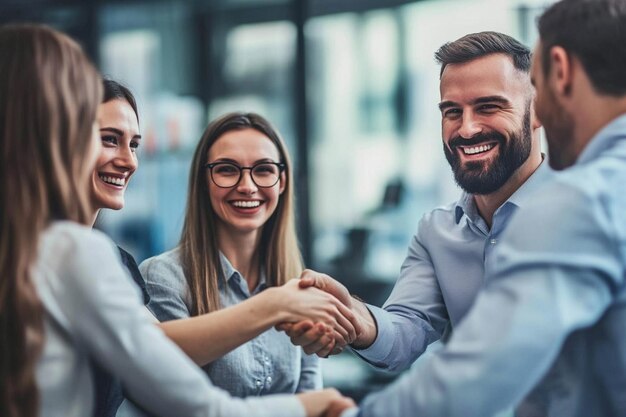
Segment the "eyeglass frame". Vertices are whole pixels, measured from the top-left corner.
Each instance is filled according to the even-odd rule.
[[[243,176],[243,171],[246,169],[250,171],[250,177],[252,181],[257,187],[262,188],[270,188],[275,186],[280,180],[280,174],[284,172],[287,168],[285,163],[272,161],[266,162],[260,162],[256,163],[249,167],[244,167],[232,162],[222,161],[218,161],[220,162],[206,163],[204,166],[205,169],[209,169],[209,174],[212,181],[217,187],[222,188],[231,188],[235,187],[240,183]],[[237,180],[233,185],[229,186],[219,186],[213,177],[213,167],[218,165],[226,164],[234,166],[239,169],[239,176]],[[279,172],[276,180],[273,184],[268,186],[264,186],[257,184],[252,173],[253,169],[260,165],[268,165],[266,164],[274,165],[278,167]]]

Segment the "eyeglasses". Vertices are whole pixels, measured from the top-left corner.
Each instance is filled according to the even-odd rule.
[[[236,186],[241,180],[243,170],[250,170],[252,180],[255,185],[261,188],[268,188],[273,186],[280,180],[280,173],[284,171],[286,167],[284,163],[270,162],[261,162],[249,167],[242,167],[233,163],[227,162],[206,163],[205,168],[209,169],[211,178],[215,185],[221,188],[228,188]]]

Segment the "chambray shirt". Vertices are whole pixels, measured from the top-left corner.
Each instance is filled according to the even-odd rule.
[[[235,396],[240,397],[265,395],[275,393],[293,393],[322,388],[322,382],[319,358],[314,355],[306,355],[301,348],[293,345],[286,334],[272,328],[207,365],[203,368],[214,384]],[[151,297],[148,306],[160,321],[189,317],[192,305],[187,283],[180,261],[180,251],[178,248],[147,260],[141,263],[140,270],[146,281],[146,287]],[[223,307],[233,305],[245,300],[267,288],[265,275],[261,273],[260,282],[251,295],[246,281],[239,272],[235,270],[225,256],[220,254],[222,270],[226,279],[219,282],[220,300]],[[235,321],[232,326],[238,326]]]
[[[516,417],[626,417],[626,115],[622,115],[603,128],[586,147],[573,167],[558,174],[540,190],[534,200],[512,219],[494,256],[494,269],[487,277],[488,283],[446,346],[387,389],[369,397],[361,404],[363,416],[486,417],[510,405],[517,405]]]
[[[153,323],[139,298],[139,292],[121,261],[119,251],[105,235],[90,228],[66,221],[52,223],[44,232],[38,242],[37,259],[32,269],[32,276],[44,313],[44,346],[36,365],[36,377],[40,400],[39,417],[80,417],[93,415],[94,395],[91,367],[92,360],[120,380],[129,396],[155,416],[221,417],[244,416],[273,417],[305,416],[305,410],[296,398],[291,395],[244,399],[234,398],[212,385],[203,372]]]
[[[439,339],[459,323],[469,310],[485,281],[485,273],[494,268],[494,249],[501,244],[501,236],[513,213],[530,203],[535,190],[549,180],[553,173],[545,162],[539,167],[514,194],[495,211],[490,229],[478,213],[473,196],[464,192],[458,202],[434,210],[421,218],[417,232],[410,244],[407,256],[402,266],[400,276],[383,308],[367,305],[377,321],[378,333],[373,345],[366,349],[353,351],[376,367],[394,371],[406,369],[423,353],[429,344]]]

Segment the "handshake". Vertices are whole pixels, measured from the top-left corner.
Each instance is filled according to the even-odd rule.
[[[284,331],[290,338],[293,344],[302,347],[306,354],[316,354],[321,357],[327,357],[341,352],[347,344],[355,348],[365,348],[372,344],[376,336],[376,326],[374,320],[366,306],[361,302],[350,295],[346,287],[326,274],[322,274],[311,270],[304,270],[299,280],[291,280],[280,289],[284,298],[281,303],[286,315],[285,319],[275,326],[277,330]]]
[[[326,357],[342,352],[345,346],[350,345],[355,348],[365,348],[372,344],[377,334],[375,321],[367,308],[362,302],[351,296],[345,286],[327,275],[310,270],[304,270],[299,279],[293,279],[282,286],[269,289],[274,295],[272,303],[279,315],[275,328],[286,333],[294,345],[301,346],[305,353]],[[333,389],[326,389],[321,391],[309,392],[298,395],[309,416],[339,417],[346,409],[356,406],[352,400],[341,396],[339,392]]]

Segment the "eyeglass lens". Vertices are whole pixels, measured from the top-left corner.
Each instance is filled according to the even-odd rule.
[[[260,187],[270,187],[276,184],[280,174],[279,165],[271,163],[261,163],[257,164],[252,167],[240,167],[234,164],[225,162],[214,164],[211,170],[211,177],[215,184],[220,187],[232,187],[238,184],[244,169],[249,169],[251,172],[252,179],[255,184]]]

